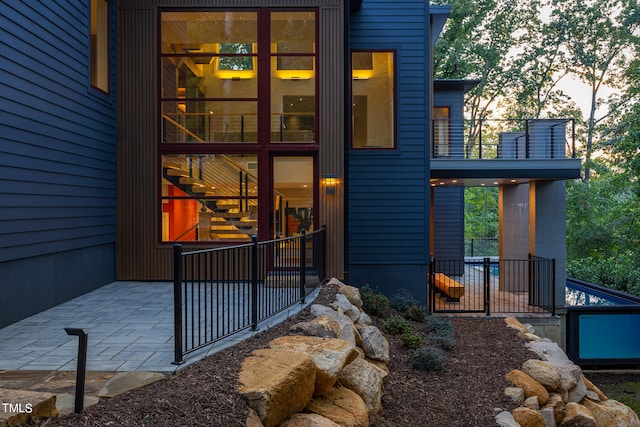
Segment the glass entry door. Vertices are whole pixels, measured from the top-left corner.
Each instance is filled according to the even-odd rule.
[[[274,238],[286,237],[299,235],[303,229],[308,232],[313,230],[313,205],[315,184],[314,179],[313,156],[274,156],[273,161],[274,216]]]

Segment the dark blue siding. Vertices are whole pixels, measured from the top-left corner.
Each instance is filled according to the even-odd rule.
[[[0,152],[0,275],[4,278],[0,283],[3,307],[0,311],[0,327],[84,293],[115,279],[116,199],[116,156],[115,43],[115,3],[111,3],[111,52],[110,95],[91,88],[90,68],[89,2],[76,0],[34,1],[9,0],[0,2]]]
[[[0,103],[0,177],[2,184],[0,191],[0,262],[115,242],[115,104],[115,77],[112,72],[112,96],[91,89],[89,74],[89,15],[88,2],[68,0],[55,2],[33,2],[11,1],[0,3]],[[115,63],[112,55],[112,71]]]
[[[429,248],[429,194],[428,121],[430,105],[428,51],[429,45],[429,19],[428,2],[422,1],[367,1],[362,4],[362,9],[352,16],[350,41],[352,49],[395,50],[396,75],[396,150],[378,151],[350,150],[348,158],[348,244],[349,278],[357,285],[367,283],[387,291],[408,286],[406,281],[411,276],[412,286],[423,289]]]
[[[434,251],[433,256],[437,259],[464,259],[464,187],[456,188],[438,188],[434,190],[434,203],[433,207],[434,213]],[[449,107],[450,118],[453,122],[463,119],[464,97],[463,87],[455,90],[437,90],[434,94],[434,107]],[[462,274],[462,264],[446,263],[451,270],[443,272],[454,275]],[[463,140],[462,135],[456,135],[457,140]],[[457,127],[450,132],[460,131]]]

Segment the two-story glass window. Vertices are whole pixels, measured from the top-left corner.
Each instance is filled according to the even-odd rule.
[[[91,85],[96,88],[104,92],[109,92],[109,7],[108,0],[91,0],[90,7],[90,65]]]
[[[380,51],[352,51],[352,149],[394,149],[396,145],[395,140],[395,75],[394,52]]]
[[[211,241],[220,242],[249,241],[254,233],[266,239],[278,235],[291,235],[313,226],[314,172],[317,128],[316,109],[316,12],[259,9],[248,11],[163,11],[160,16],[161,35],[160,44],[161,68],[159,72],[161,81],[159,129],[160,138],[159,151],[161,161],[162,241]],[[259,34],[270,34],[269,39],[260,39]]]

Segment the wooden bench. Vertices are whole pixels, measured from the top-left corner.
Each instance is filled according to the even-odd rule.
[[[433,287],[441,293],[445,295],[447,301],[459,302],[461,297],[464,296],[465,287],[453,279],[442,273],[435,273],[433,277]]]

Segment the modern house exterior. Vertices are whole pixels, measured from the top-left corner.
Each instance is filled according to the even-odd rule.
[[[580,160],[565,157],[566,133],[550,131],[549,123],[531,122],[523,131],[500,132],[500,144],[489,160],[471,154],[462,121],[463,97],[474,81],[432,81],[431,51],[448,13],[447,6],[432,6],[425,0],[394,2],[376,0],[63,0],[56,2],[1,2],[0,7],[0,162],[3,167],[0,218],[0,291],[4,308],[0,314],[0,327],[116,280],[166,281],[172,278],[172,245],[178,241],[190,249],[227,245],[294,235],[326,226],[326,274],[359,286],[368,284],[388,293],[403,288],[424,297],[431,257],[463,257],[463,186],[490,185],[500,187],[501,256],[535,255],[557,259],[558,284],[564,272],[564,180],[579,177]]]

